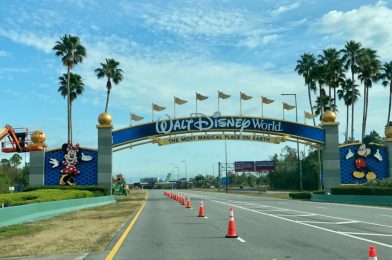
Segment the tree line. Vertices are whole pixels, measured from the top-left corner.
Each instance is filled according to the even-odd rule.
[[[26,163],[21,169],[20,165],[22,164],[22,158],[19,154],[15,154],[8,159],[1,159],[0,164],[0,193],[9,193],[9,187],[13,186],[16,190],[20,190],[24,187],[28,186],[29,171],[28,167],[30,166]]]
[[[330,48],[323,50],[321,55],[316,55],[307,52],[301,55],[294,70],[305,79],[304,81],[307,88],[309,103],[312,114],[321,115],[327,110],[338,111],[336,101],[338,99],[343,101],[346,108],[346,127],[345,142],[354,141],[354,130],[355,104],[360,98],[359,83],[363,85],[363,99],[362,120],[361,139],[365,138],[368,114],[369,92],[374,84],[381,81],[382,86],[389,88],[389,101],[388,112],[386,120],[386,126],[392,125],[390,118],[392,95],[392,61],[386,62],[382,64],[376,50],[363,46],[360,42],[352,41],[347,41],[343,49]],[[351,135],[349,138],[349,134],[350,108],[351,110]],[[316,96],[315,103],[312,102],[312,92]],[[315,121],[313,118],[313,123],[315,126]]]

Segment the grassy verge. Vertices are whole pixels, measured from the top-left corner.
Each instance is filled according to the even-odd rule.
[[[108,244],[123,225],[129,218],[140,206],[145,199],[145,191],[133,191],[126,197],[118,197],[117,203],[67,214],[46,220],[0,228],[0,257],[25,256],[36,256],[73,253],[102,252]]]

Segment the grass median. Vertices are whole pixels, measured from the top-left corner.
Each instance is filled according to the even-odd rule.
[[[119,196],[116,203],[66,214],[45,220],[24,224],[11,226],[0,228],[0,257],[25,256],[38,256],[59,254],[99,252],[103,251],[116,234],[129,219],[132,214],[139,208],[145,199],[145,191],[137,190],[139,191],[131,191],[128,196]]]

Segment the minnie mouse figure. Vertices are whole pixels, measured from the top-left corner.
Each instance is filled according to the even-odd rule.
[[[79,144],[77,144],[74,146],[70,143],[63,145],[63,150],[67,150],[64,156],[64,161],[61,162],[64,167],[61,171],[62,176],[60,180],[60,185],[63,185],[67,184],[71,186],[72,186],[76,184],[74,177],[76,175],[80,174],[80,171],[76,168],[76,164],[78,164],[78,160]]]
[[[75,176],[80,174],[79,170],[76,166],[80,161],[85,162],[91,161],[94,158],[90,155],[85,155],[82,150],[81,155],[79,155],[80,150],[79,143],[74,146],[70,143],[66,144],[63,144],[62,149],[64,153],[64,159],[61,163],[63,168],[60,172],[62,175],[59,182],[60,185],[69,185],[71,186],[76,185]],[[49,163],[53,165],[52,168],[55,168],[59,166],[60,162],[55,158],[51,158]]]

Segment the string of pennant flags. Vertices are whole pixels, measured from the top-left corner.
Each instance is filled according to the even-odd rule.
[[[176,105],[185,105],[188,101],[175,96],[174,95],[173,104],[173,109],[174,119],[176,116]],[[263,96],[261,96],[261,114],[264,118],[264,105],[268,105],[276,101]],[[201,101],[207,100],[209,97],[196,92],[195,95],[195,103],[196,113],[198,113],[198,102]],[[218,97],[217,104],[218,112],[220,112],[220,99],[224,100],[229,98],[232,96],[221,91],[218,91]],[[152,103],[152,121],[154,121],[154,112],[159,112],[167,109],[167,107]],[[246,101],[252,99],[253,97],[245,94],[244,92],[240,92],[240,114],[242,117],[242,101]],[[290,110],[296,108],[296,106],[288,104],[289,103],[282,102],[283,118],[284,120],[284,110]],[[130,114],[131,126],[133,121],[140,121],[145,118],[132,113]],[[316,117],[314,114],[304,111],[305,124],[307,119],[312,119]]]

